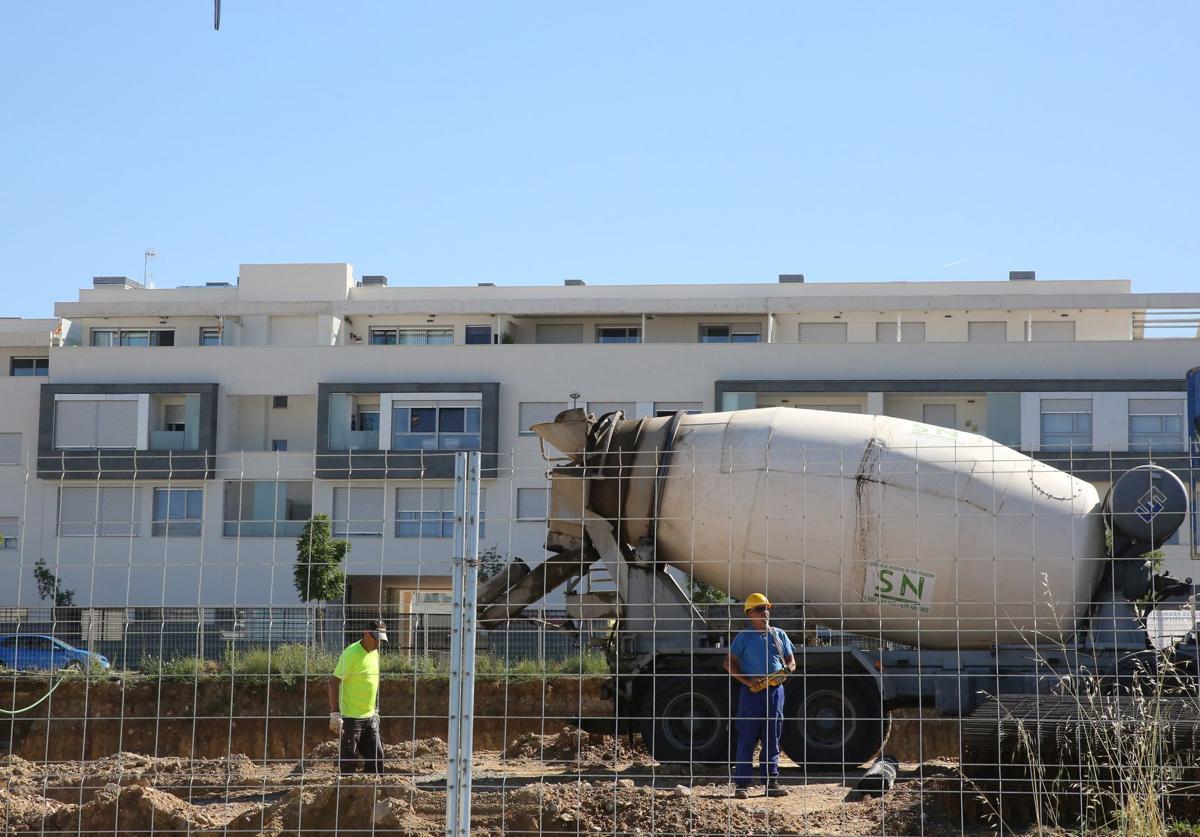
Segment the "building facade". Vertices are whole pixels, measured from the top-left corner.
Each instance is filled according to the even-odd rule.
[[[293,605],[299,601],[292,580],[297,535],[312,513],[329,514],[336,534],[350,539],[348,602],[392,604],[410,610],[443,607],[450,585],[452,452],[478,447],[485,455],[483,547],[536,564],[543,555],[547,463],[529,426],[573,405],[630,416],[781,406],[884,414],[989,436],[1105,487],[1115,473],[1151,457],[1185,474],[1185,372],[1199,362],[1196,322],[1200,294],[1136,294],[1128,281],[1046,281],[1015,272],[1009,281],[811,284],[786,276],[775,284],[514,287],[388,287],[384,277],[355,277],[349,264],[242,265],[236,283],[149,290],[121,277],[100,277],[47,320],[0,320],[0,534],[0,607],[37,606],[34,563],[43,559],[83,608]],[[1166,548],[1175,575],[1191,575],[1186,533]]]

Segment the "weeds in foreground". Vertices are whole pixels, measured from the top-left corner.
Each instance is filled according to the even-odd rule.
[[[1085,833],[1107,833],[1127,837],[1189,833],[1170,821],[1171,803],[1196,790],[1183,787],[1184,772],[1196,754],[1180,746],[1176,740],[1180,725],[1194,729],[1200,710],[1195,689],[1183,687],[1195,680],[1176,662],[1170,650],[1149,649],[1129,654],[1112,664],[1115,671],[1094,671],[1079,649],[1049,643],[1032,647],[1037,665],[1046,675],[1062,669],[1048,661],[1043,649],[1053,647],[1058,659],[1074,659],[1078,667],[1075,675],[1060,677],[1052,693],[1039,698],[1002,700],[996,695],[1001,711],[1000,724],[1013,733],[1013,753],[998,755],[999,784],[981,796],[1003,832],[1001,810],[1021,811],[1021,797],[1031,801],[1030,816],[1039,832],[1045,828],[1078,827]]]

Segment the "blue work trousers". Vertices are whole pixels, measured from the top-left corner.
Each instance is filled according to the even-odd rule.
[[[782,685],[769,687],[759,692],[751,692],[744,684],[741,689],[735,726],[737,737],[735,768],[735,784],[739,787],[746,787],[750,785],[753,772],[753,759],[755,748],[761,739],[764,745],[759,760],[759,772],[763,782],[779,774],[780,743],[784,714],[784,690]]]

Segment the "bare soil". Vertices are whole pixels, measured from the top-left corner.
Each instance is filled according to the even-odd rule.
[[[884,797],[846,803],[843,798],[861,770],[842,775],[812,774],[788,762],[781,773],[791,795],[768,799],[759,786],[747,800],[735,800],[726,769],[657,764],[635,739],[617,739],[568,727],[547,735],[519,734],[505,749],[476,752],[473,769],[472,832],[476,834],[692,834],[755,835],[760,834],[933,835],[991,831],[986,822],[966,821],[945,794],[957,787],[953,763],[903,764],[897,787]],[[445,827],[447,747],[443,739],[434,737],[387,745],[384,776],[338,776],[336,741],[323,741],[298,760],[254,760],[242,755],[211,759],[146,756],[128,751],[90,761],[34,762],[12,755],[0,761],[0,810],[6,835],[135,833],[207,835],[226,834],[301,835],[351,834],[438,835]]]

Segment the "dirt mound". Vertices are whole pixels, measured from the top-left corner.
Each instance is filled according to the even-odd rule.
[[[513,835],[612,833],[639,834],[715,834],[798,833],[804,831],[803,823],[794,816],[765,807],[750,807],[736,803],[732,798],[714,798],[693,793],[685,788],[666,790],[635,786],[631,780],[619,780],[613,783],[530,784],[509,794],[506,818],[507,833]]]
[[[211,818],[203,811],[171,794],[143,784],[138,784],[121,787],[111,783],[98,791],[92,800],[81,806],[66,805],[46,821],[45,832],[57,830],[67,833],[151,833],[158,835],[189,835],[220,828],[223,824]]]
[[[0,787],[0,824],[5,834],[28,833],[42,834],[48,830],[47,823],[53,820],[56,814],[66,806],[23,788]]]
[[[583,731],[571,726],[566,726],[555,736],[527,733],[512,740],[504,750],[504,759],[532,759],[550,762],[606,763],[647,758],[648,754],[642,746],[630,747],[617,737]]]
[[[441,831],[442,823],[422,816],[415,805],[424,794],[408,783],[380,784],[371,777],[350,777],[326,786],[293,788],[282,799],[260,810],[236,818],[225,827],[230,834],[243,831],[276,837],[297,837],[301,835],[349,833],[432,835]],[[429,804],[418,806],[428,810]]]
[[[448,744],[442,739],[436,736],[428,738],[408,741],[397,744],[384,744],[385,760],[400,760],[422,758],[430,758],[444,760],[448,758]],[[339,755],[339,741],[326,741],[312,748],[306,758],[311,760],[336,759]]]

